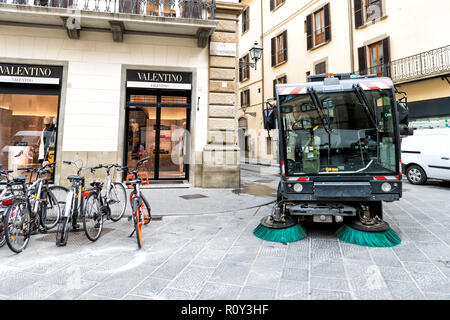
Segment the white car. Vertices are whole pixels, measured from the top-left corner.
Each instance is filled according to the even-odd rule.
[[[450,181],[450,127],[443,129],[432,129],[416,130],[413,136],[406,137],[402,141],[402,162],[408,181],[413,184],[418,185],[426,184],[427,179],[434,179]]]

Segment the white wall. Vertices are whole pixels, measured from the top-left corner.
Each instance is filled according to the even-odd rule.
[[[195,150],[201,152],[206,144],[208,93],[208,48],[198,48],[196,39],[173,38],[133,35],[125,35],[122,43],[113,42],[111,33],[93,32],[81,32],[81,40],[69,40],[66,31],[42,28],[0,26],[0,58],[27,59],[47,60],[68,61],[68,71],[65,121],[62,151],[121,151],[123,146],[118,146],[118,138],[125,133],[119,131],[119,113],[122,100],[120,91],[126,80],[122,78],[121,69],[122,65],[160,66],[162,71],[166,67],[196,68],[197,81],[194,85],[197,89],[197,95],[201,97],[199,111],[197,111],[197,101],[192,101],[192,111],[191,116],[195,121]]]

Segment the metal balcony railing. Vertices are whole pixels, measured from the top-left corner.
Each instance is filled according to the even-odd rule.
[[[382,64],[373,66],[363,70],[356,71],[355,74],[362,75],[375,75],[379,77],[391,77],[391,63],[385,63],[387,64]]]
[[[36,7],[65,8],[75,10],[80,10],[110,13],[124,13],[151,16],[198,19],[211,20],[215,20],[216,0],[0,0],[0,9],[2,4],[11,4]]]
[[[391,65],[392,75],[392,80],[395,82],[401,82],[430,77],[436,75],[446,74],[446,73],[450,72],[450,45],[447,46],[421,53],[401,59],[392,61]]]

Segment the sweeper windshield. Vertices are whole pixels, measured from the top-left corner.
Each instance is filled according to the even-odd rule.
[[[317,92],[310,89],[307,94],[279,95],[282,129],[285,167],[287,176],[310,175],[397,175],[399,171],[396,149],[396,143],[394,103],[393,91],[391,89],[362,91],[356,89],[342,92]]]

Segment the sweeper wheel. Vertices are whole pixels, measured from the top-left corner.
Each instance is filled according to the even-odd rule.
[[[267,228],[276,230],[287,229],[297,225],[297,221],[293,218],[289,216],[285,216],[284,221],[277,221],[271,216],[267,216],[261,220],[261,225],[262,225]]]
[[[387,231],[391,228],[390,227],[388,223],[382,220],[374,221],[370,224],[365,224],[359,220],[354,220],[349,226],[354,229],[360,231],[370,233],[382,233]]]

